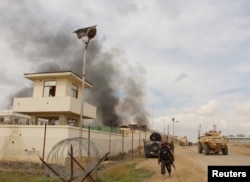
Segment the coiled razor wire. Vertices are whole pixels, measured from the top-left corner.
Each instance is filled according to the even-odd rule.
[[[47,164],[46,171],[49,176],[53,177],[56,173],[62,179],[74,179],[85,176],[92,171],[99,165],[101,160],[104,155],[102,148],[90,140],[85,138],[76,137],[74,138],[64,139],[53,146],[47,158]],[[72,163],[72,158],[74,159],[74,163]]]

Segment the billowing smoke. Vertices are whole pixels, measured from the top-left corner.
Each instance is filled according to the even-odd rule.
[[[55,26],[50,22],[46,16],[39,16],[40,13],[45,14],[38,4],[29,4],[16,0],[18,1],[9,1],[1,10],[1,21],[6,32],[8,31],[8,40],[11,41],[11,47],[17,59],[29,62],[35,72],[71,71],[79,75],[82,75],[83,43],[72,33],[73,21],[69,20]],[[94,86],[86,94],[86,100],[97,107],[97,120],[102,122],[104,125],[117,126],[124,124],[147,124],[148,113],[145,109],[144,100],[144,89],[145,81],[141,69],[130,66],[126,60],[124,51],[117,48],[107,51],[103,51],[102,44],[106,42],[97,37],[91,41],[87,51],[86,78]],[[31,96],[31,88],[21,88],[18,92],[11,96],[11,100],[14,97],[20,97]],[[17,21],[17,17],[22,17]]]

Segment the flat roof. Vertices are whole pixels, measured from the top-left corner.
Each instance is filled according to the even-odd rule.
[[[79,83],[80,85],[82,82],[82,77],[77,74],[76,74],[71,71],[60,71],[56,72],[44,72],[30,73],[26,73],[24,74],[25,78],[30,79],[28,80],[34,81],[40,79],[51,79],[62,78],[64,77]],[[91,86],[93,85],[89,82],[85,80],[85,82],[84,87],[89,88],[93,87]]]

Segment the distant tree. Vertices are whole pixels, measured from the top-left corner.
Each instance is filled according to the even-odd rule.
[[[238,134],[235,136],[240,137],[245,137],[245,135],[243,134]]]

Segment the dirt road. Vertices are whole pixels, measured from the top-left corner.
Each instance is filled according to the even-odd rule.
[[[217,154],[213,154],[209,155],[199,154],[198,151],[197,146],[192,146],[188,147],[178,146],[175,147],[175,162],[176,170],[172,169],[172,173],[170,177],[168,175],[164,178],[161,177],[160,172],[160,167],[157,162],[157,158],[150,158],[142,161],[136,166],[139,168],[145,168],[155,172],[155,175],[148,179],[144,182],[153,182],[151,181],[158,182],[166,181],[173,182],[207,182],[207,167],[210,165],[250,165],[250,145],[242,145],[238,146],[231,144],[229,146],[229,154],[227,155]]]

